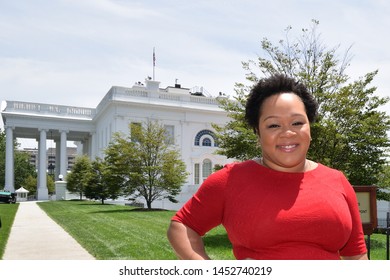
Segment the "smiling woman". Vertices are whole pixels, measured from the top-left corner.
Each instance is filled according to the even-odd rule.
[[[315,121],[317,110],[317,103],[304,85],[284,75],[276,75],[260,80],[252,89],[246,104],[246,120],[257,136],[264,157],[228,165],[209,176],[197,192],[172,219],[168,232],[168,237],[178,257],[182,259],[210,259],[203,244],[202,236],[211,229],[221,224],[225,227],[233,247],[233,254],[238,259],[367,259],[365,243],[356,196],[352,187],[341,172],[307,159],[307,153],[311,142],[310,123]]]

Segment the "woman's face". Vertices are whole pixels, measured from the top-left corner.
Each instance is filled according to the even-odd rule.
[[[260,112],[258,132],[259,132],[259,141],[262,149],[263,157],[263,163],[270,168],[280,171],[291,172],[302,172],[305,170],[306,156],[310,143],[311,138],[310,131],[310,124],[306,114],[305,107],[300,97],[292,93],[283,93],[270,96],[264,100]]]

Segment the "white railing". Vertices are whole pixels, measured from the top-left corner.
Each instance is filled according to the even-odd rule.
[[[160,93],[159,95],[159,99],[170,100],[176,101],[180,101],[182,100],[180,95],[176,94]]]
[[[214,98],[205,97],[201,96],[191,96],[190,98],[190,102],[196,103],[207,104],[213,105],[217,105],[219,104],[218,100],[217,100]]]
[[[102,100],[97,108],[98,111],[106,105],[110,100],[132,98],[142,98],[163,100],[175,102],[180,103],[192,103],[203,104],[214,105],[218,106],[220,104],[216,98],[201,96],[196,96],[189,93],[176,93],[178,92],[171,93],[163,91],[152,91],[144,89],[134,88],[114,87],[110,89],[110,90]]]
[[[38,103],[25,102],[15,101],[6,101],[7,107],[3,110],[6,112],[13,112],[35,114],[53,115],[57,116],[78,117],[92,119],[96,113],[96,109],[81,107],[67,106],[57,105]]]
[[[143,90],[126,89],[124,90],[125,94],[125,95],[129,96],[138,97],[144,97],[144,98],[148,97],[148,92]]]

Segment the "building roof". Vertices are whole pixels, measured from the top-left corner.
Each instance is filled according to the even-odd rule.
[[[22,187],[21,187],[14,192],[18,193],[28,193],[29,191]]]

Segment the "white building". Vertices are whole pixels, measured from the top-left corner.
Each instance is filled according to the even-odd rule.
[[[56,149],[56,160],[55,169],[56,179],[61,174],[66,174],[67,166],[67,158],[66,153],[68,140],[78,143],[79,152],[87,154],[92,158],[103,156],[103,151],[112,139],[113,133],[118,132],[129,133],[129,124],[141,124],[151,120],[157,120],[164,125],[171,136],[173,143],[180,151],[189,173],[188,182],[183,188],[178,198],[180,204],[173,204],[167,201],[158,201],[152,206],[170,209],[178,209],[194,193],[205,178],[209,175],[216,164],[223,165],[232,161],[223,156],[214,154],[217,148],[213,133],[212,123],[222,125],[229,121],[226,112],[219,107],[218,98],[207,97],[200,92],[192,92],[187,88],[183,88],[177,84],[173,87],[161,89],[158,81],[146,80],[145,85],[138,83],[130,88],[116,86],[111,88],[96,108],[89,108],[15,101],[6,101],[6,106],[1,112],[6,134],[6,168],[5,189],[15,191],[13,169],[14,165],[12,139],[19,138],[32,138],[38,140],[38,159],[46,159],[47,140],[54,140]],[[41,200],[49,199],[46,184],[47,160],[39,160],[38,175],[37,198]]]
[[[377,211],[378,227],[381,228],[386,228],[387,226],[387,217],[389,214],[387,213],[390,213],[390,201],[378,200],[377,201]],[[384,192],[389,193],[390,191],[385,189],[386,190],[381,190]]]

